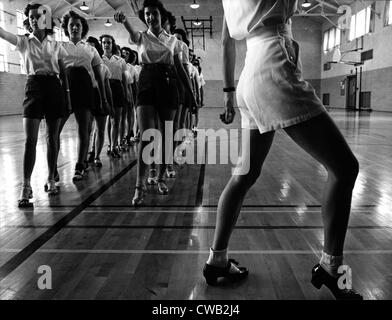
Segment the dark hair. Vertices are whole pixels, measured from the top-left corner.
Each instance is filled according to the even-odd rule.
[[[116,55],[117,53],[117,45],[113,36],[106,34],[104,34],[99,37],[100,44],[102,45],[102,41],[104,37],[109,38],[112,40],[112,54]]]
[[[138,14],[139,18],[143,23],[147,25],[147,24],[144,17],[144,12],[145,8],[150,7],[154,7],[158,9],[160,13],[161,17],[161,25],[162,25],[166,22],[167,18],[168,12],[164,7],[162,2],[159,0],[144,0],[143,6],[141,10],[139,10]]]
[[[128,47],[122,47],[121,50],[121,54],[123,50],[128,52],[129,54],[128,62],[127,60],[125,61],[128,63],[130,63],[130,59],[131,61],[130,57],[132,56],[132,50]]]
[[[101,57],[102,57],[104,52],[103,51],[102,47],[99,41],[95,37],[89,36],[86,41],[86,42],[90,42],[93,43],[95,48],[98,52],[100,56]]]
[[[39,9],[43,5],[39,3],[34,3],[36,4],[29,4],[25,7],[24,11],[24,15],[28,18],[23,21],[23,25],[26,30],[31,33],[34,31],[30,25],[29,18],[29,14],[30,10],[35,10]],[[53,29],[55,25],[53,18],[51,18],[52,22],[52,28],[51,29],[47,28],[45,28],[45,31],[46,35],[51,35],[55,32],[54,31]],[[45,9],[42,13],[46,13]]]
[[[133,50],[132,49],[132,53],[133,57],[132,62],[134,62],[135,65],[139,65],[139,63],[138,52]]]
[[[166,15],[166,19],[163,19],[165,22],[168,21],[170,25],[171,34],[172,33],[174,33],[174,31],[176,28],[176,18],[172,13],[172,12],[167,11]],[[162,24],[164,23],[163,21]]]
[[[173,31],[173,34],[178,33],[176,34],[180,34],[184,43],[189,47],[190,43],[187,37],[187,33],[182,29],[178,28]]]
[[[75,12],[71,10],[63,16],[61,26],[64,31],[64,32],[67,37],[71,37],[69,36],[68,27],[69,21],[71,18],[80,20],[82,25],[82,33],[81,37],[84,38],[87,34],[89,30],[89,27],[86,19]]]

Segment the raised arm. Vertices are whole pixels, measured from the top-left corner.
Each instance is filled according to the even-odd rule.
[[[234,80],[235,73],[236,53],[236,49],[235,40],[230,37],[229,31],[227,25],[225,17],[223,20],[222,37],[223,64],[223,78],[224,88],[235,87],[235,78]],[[234,100],[235,96],[234,91],[230,92],[224,92],[224,114],[220,116],[222,121],[226,124],[231,123],[234,119],[235,114],[234,107]]]
[[[16,46],[17,44],[17,36],[12,33],[5,31],[1,26],[0,29],[0,38],[5,40],[11,44],[12,45]]]
[[[125,29],[129,32],[131,41],[134,43],[138,43],[140,38],[140,33],[134,29],[125,15],[122,11],[119,11],[115,13],[114,18],[116,22],[121,23],[124,25]]]

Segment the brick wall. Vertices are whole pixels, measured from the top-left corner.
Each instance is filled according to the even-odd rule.
[[[0,115],[10,115],[21,114],[22,110],[22,105],[24,97],[24,88],[26,79],[25,75],[14,74],[8,73],[0,72]]]

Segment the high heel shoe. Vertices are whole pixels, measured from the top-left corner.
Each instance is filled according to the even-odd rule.
[[[147,183],[150,185],[156,185],[158,180],[157,171],[156,169],[150,169],[148,178],[147,179]]]
[[[22,188],[20,200],[19,198],[18,203],[18,207],[23,208],[29,207],[33,207],[33,204],[28,201],[33,198],[33,194],[32,189],[30,186],[23,186]]]
[[[166,174],[167,178],[174,178],[176,177],[176,173],[173,167],[173,165],[168,165],[166,169]]]
[[[59,189],[60,189],[56,184],[55,180],[48,180],[46,184],[45,185],[45,192],[47,192],[49,196],[56,195],[59,193]]]
[[[161,180],[160,182],[159,180],[157,184],[158,188],[158,192],[162,195],[167,195],[169,191],[169,189],[165,182],[166,181]]]
[[[216,285],[218,278],[222,277],[228,279],[233,282],[237,282],[243,280],[248,276],[249,272],[247,268],[243,267],[239,267],[239,263],[233,259],[229,259],[228,264],[225,268],[217,267],[210,265],[206,263],[203,269],[203,276],[205,277],[207,284],[212,285]],[[233,264],[241,271],[236,273],[230,273],[231,264]]]
[[[135,188],[135,192],[134,196],[132,200],[132,204],[134,207],[138,207],[138,206],[142,205],[142,204],[144,200],[145,195],[147,191],[147,189],[143,186],[136,186]]]
[[[100,159],[101,158],[95,158],[94,162],[95,166],[100,168],[101,166],[102,168],[102,163]]]
[[[337,300],[363,300],[363,297],[352,289],[340,289],[338,286],[338,281],[339,277],[335,277],[331,275],[326,271],[323,268],[320,264],[318,264],[312,268],[312,276],[311,283],[315,288],[320,289],[322,285],[325,285],[331,292]]]

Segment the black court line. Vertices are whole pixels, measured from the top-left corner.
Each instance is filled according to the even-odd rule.
[[[112,179],[103,185],[80,204],[80,205],[75,208],[53,225],[41,235],[19,252],[3,265],[0,268],[0,282],[24,262],[36,251],[54,236],[70,222],[106,191],[129,171],[134,167],[137,161],[135,160],[131,162],[131,163]]]
[[[214,225],[199,226],[191,225],[184,226],[182,225],[173,226],[167,225],[67,225],[61,228],[64,229],[186,229],[184,230],[193,229],[215,229]],[[296,229],[323,229],[323,226],[274,226],[271,225],[267,226],[236,226],[235,229],[263,230]],[[4,226],[1,228],[29,229],[50,228],[52,225],[41,225],[37,226],[33,225],[10,225],[8,226]],[[392,229],[392,226],[349,226],[348,229]]]
[[[205,175],[205,171],[206,165],[204,164],[202,164],[200,170],[200,172],[198,182],[197,192],[196,194],[195,207],[201,207],[203,202],[204,184]]]
[[[242,208],[305,208],[321,208],[321,205],[306,205],[300,204],[298,205],[243,205]],[[147,205],[143,204],[141,209],[146,208],[197,208],[201,206],[189,205]],[[105,208],[128,208],[128,205],[89,205],[90,208],[100,207]],[[358,206],[352,207],[352,210],[364,208],[375,208],[379,205],[362,205]],[[202,208],[217,208],[217,205],[203,205]]]

